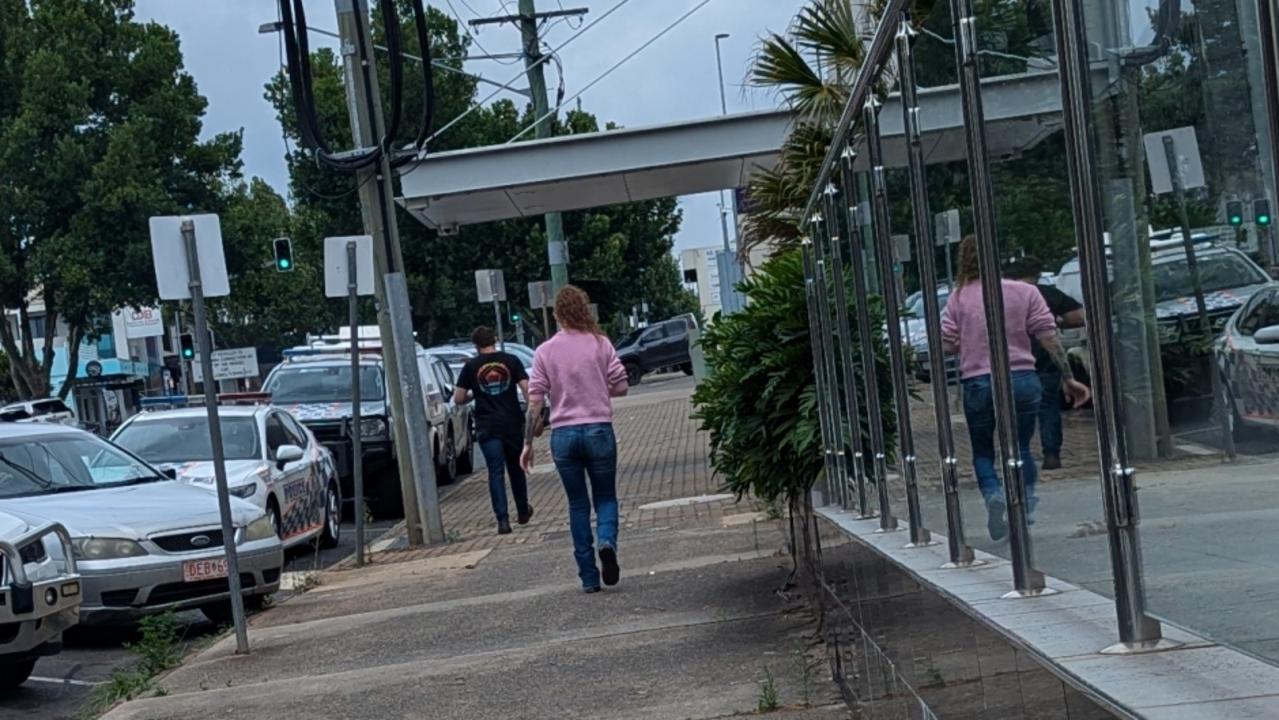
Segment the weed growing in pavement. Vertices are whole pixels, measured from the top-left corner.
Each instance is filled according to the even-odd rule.
[[[779,694],[770,668],[766,667],[763,669],[764,674],[764,680],[759,683],[759,691],[757,707],[760,712],[772,712],[780,709],[780,703]]]
[[[296,576],[292,589],[295,594],[302,594],[320,585],[320,574],[317,572],[305,572]]]
[[[805,648],[801,645],[794,650],[794,655],[801,680],[802,690],[802,701],[805,706],[811,706],[810,690],[812,674],[808,656]]]
[[[165,694],[162,688],[153,688],[152,682],[157,675],[176,666],[180,662],[181,654],[178,645],[180,639],[179,624],[172,611],[159,615],[146,617],[139,622],[140,638],[136,643],[128,643],[124,647],[138,658],[131,667],[114,669],[108,681],[96,687],[90,695],[82,714],[86,718],[96,718],[117,703],[134,699],[153,689],[157,695]]]
[[[463,535],[456,528],[451,528],[446,531],[445,538],[446,544],[451,544],[458,543],[464,540]]]

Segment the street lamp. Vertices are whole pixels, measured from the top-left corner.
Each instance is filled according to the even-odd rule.
[[[720,42],[730,37],[729,33],[720,33],[715,35],[715,41],[717,65],[718,72],[722,114],[727,115],[725,86],[724,81],[721,49]]]
[[[725,196],[725,192],[721,188],[719,205],[723,244],[723,250],[725,258],[722,269],[727,271],[732,262],[732,253],[728,225],[728,219],[730,208],[729,201]],[[730,37],[729,33],[718,33],[714,37],[718,78],[721,103],[721,114],[727,116],[726,90],[724,80],[721,45],[721,41]],[[735,291],[729,277],[720,277],[721,310],[726,315],[732,311],[730,300],[733,296]],[[735,206],[733,215],[736,219]]]

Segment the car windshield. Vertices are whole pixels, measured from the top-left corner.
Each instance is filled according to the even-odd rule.
[[[284,404],[311,403],[325,403],[349,401],[351,393],[351,368],[347,365],[299,365],[279,368],[263,389],[272,395],[273,402]],[[363,365],[360,372],[361,394],[364,401],[379,401],[385,398],[382,374],[379,368],[373,365]]]
[[[151,419],[138,419],[124,427],[113,439],[115,443],[152,463],[172,463],[206,461],[212,461],[211,436],[207,417],[162,417]],[[252,460],[261,458],[256,420],[251,417],[221,417],[220,422],[225,458],[229,460]]]
[[[615,348],[623,348],[635,344],[644,330],[644,327],[633,331],[616,344]]]
[[[1197,258],[1198,270],[1204,293],[1208,293],[1267,282],[1267,278],[1251,263],[1242,257],[1233,253],[1222,253]],[[1193,290],[1188,265],[1182,257],[1175,261],[1158,263],[1153,266],[1152,273],[1156,303],[1192,296]]]
[[[924,301],[924,297],[922,291],[916,291],[907,298],[905,309],[908,316],[922,318],[925,312]],[[943,288],[938,291],[939,309],[944,309],[949,296],[949,291]]]
[[[159,481],[168,479],[147,465],[101,439],[85,433],[70,435],[44,435],[0,441],[0,498],[42,495]]]

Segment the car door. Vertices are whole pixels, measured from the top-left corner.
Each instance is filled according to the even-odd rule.
[[[684,364],[690,361],[688,342],[688,324],[682,320],[673,320],[665,323],[667,336],[663,341],[664,354],[663,366],[675,366]]]
[[[265,422],[265,436],[272,483],[276,489],[275,495],[280,505],[280,538],[285,540],[313,529],[315,524],[314,509],[308,507],[311,494],[308,487],[309,472],[311,467],[306,455],[308,439],[304,436],[299,437],[287,427],[283,414],[273,410],[267,416]],[[279,448],[288,445],[294,445],[304,450],[303,460],[287,463],[282,467],[276,459]]]
[[[1229,352],[1227,379],[1236,402],[1238,414],[1246,419],[1271,423],[1279,422],[1279,345],[1258,343],[1255,339],[1256,332],[1264,328],[1279,325],[1279,292],[1272,288],[1266,288],[1257,292],[1240,314]]]
[[[650,371],[662,366],[662,361],[665,351],[663,347],[663,342],[667,335],[665,325],[661,324],[650,328],[643,333],[639,340],[641,362],[645,371]]]
[[[460,445],[464,442],[465,428],[461,407],[454,403],[452,399],[455,384],[447,365],[441,358],[432,357],[430,362],[437,384],[440,388],[449,410],[449,416],[455,439]]]
[[[440,384],[430,363],[430,357],[421,354],[417,357],[428,419],[432,426],[440,430],[448,418],[448,409]]]

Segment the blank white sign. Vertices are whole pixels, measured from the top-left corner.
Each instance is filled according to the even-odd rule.
[[[191,298],[189,271],[184,239],[181,230],[184,221],[189,220],[193,223],[202,284],[203,297],[219,297],[229,295],[229,287],[219,219],[215,213],[185,216],[151,216],[149,223],[154,266],[159,297],[164,300],[182,300]]]
[[[373,253],[373,239],[371,235],[326,237],[324,247],[325,287],[326,297],[347,297],[349,292],[348,244],[354,241],[355,245],[357,294],[363,296],[374,295],[375,273]]]

